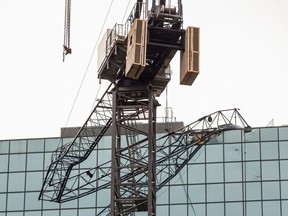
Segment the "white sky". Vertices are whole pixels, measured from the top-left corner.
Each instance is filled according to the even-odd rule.
[[[286,97],[288,76],[288,0],[183,0],[184,12],[184,27],[191,26],[201,27],[200,68],[200,74],[192,86],[179,86],[179,56],[175,57],[172,64],[173,75],[169,88],[169,106],[173,107],[174,117],[188,124],[201,117],[217,110],[237,107],[251,126],[266,126],[273,118],[276,125],[288,124],[288,102]],[[62,59],[63,30],[64,22],[64,0],[51,0],[47,1],[33,0],[0,0],[0,122],[0,140],[9,139],[59,136],[61,127],[65,126],[70,111],[94,48],[111,1],[72,0],[72,20],[71,45],[73,52],[71,56],[67,56],[63,64]],[[89,67],[77,101],[67,126],[81,126],[89,115],[99,86],[97,78],[97,51]],[[116,22],[121,23],[129,0],[114,0],[112,9],[104,29],[111,28]],[[158,108],[159,117],[164,115],[165,99],[165,93],[159,100],[162,106]],[[137,1],[131,0],[130,8]]]

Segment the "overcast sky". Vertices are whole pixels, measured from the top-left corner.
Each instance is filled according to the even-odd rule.
[[[0,0],[0,99],[1,103],[0,114],[0,140],[9,139],[47,137],[57,137],[60,133],[60,128],[65,126],[83,76],[88,68],[84,82],[67,126],[82,126],[91,111],[99,86],[97,78],[97,51],[92,55],[94,48],[101,33],[100,31],[111,1],[79,0],[72,0],[71,41],[72,55],[66,57],[66,61],[62,63],[62,53],[64,18],[64,0]],[[174,118],[187,124],[201,117],[217,110],[237,107],[251,126],[266,126],[273,118],[276,125],[288,124],[288,103],[287,99],[288,63],[288,0],[183,0],[184,12],[184,29],[188,26],[195,26],[200,27],[200,74],[192,86],[179,86],[179,58],[177,54],[172,63],[172,80],[168,87],[168,105],[173,108]],[[104,29],[113,27],[116,22],[122,23],[126,8],[129,0],[114,0],[111,11],[106,22]],[[159,99],[162,106],[158,108],[158,117],[163,116],[165,107],[165,93]],[[136,1],[130,0],[129,11]],[[100,88],[105,91],[105,82]],[[92,62],[87,66],[92,56]]]

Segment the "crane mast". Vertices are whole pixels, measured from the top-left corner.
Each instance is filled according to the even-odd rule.
[[[199,28],[191,27],[183,28],[182,0],[178,0],[177,5],[166,4],[166,0],[152,1],[152,8],[148,11],[148,2],[138,0],[124,24],[117,24],[105,34],[99,54],[98,78],[107,80],[111,83],[73,140],[57,149],[52,155],[52,160],[43,183],[39,199],[57,202],[64,202],[82,197],[110,187],[110,205],[101,212],[112,216],[121,215],[132,215],[138,212],[147,212],[148,216],[156,215],[156,192],[177,175],[202,146],[215,136],[224,131],[234,129],[239,125],[246,130],[249,126],[236,109],[220,111],[210,114],[183,128],[156,139],[156,111],[159,104],[156,97],[160,96],[170,81],[169,65],[176,52],[180,50],[180,85],[192,85],[199,73]],[[86,160],[104,136],[109,127],[111,128],[112,136],[111,142],[107,143],[111,149],[111,160],[86,170],[80,173],[75,167]],[[141,129],[137,126],[144,123],[148,125],[146,129]],[[230,112],[230,117],[225,116],[225,112]]]

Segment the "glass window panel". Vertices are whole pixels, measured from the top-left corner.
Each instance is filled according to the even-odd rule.
[[[232,162],[234,163],[225,163],[225,181],[227,182],[242,181],[242,163],[236,163]]]
[[[25,153],[26,151],[26,146],[27,140],[12,140],[14,141],[10,141],[10,153]]]
[[[205,161],[205,146],[202,146],[196,153],[192,158],[190,161],[190,163],[194,163],[192,164],[199,163],[204,163]]]
[[[24,191],[25,175],[25,173],[10,173],[9,175],[8,190],[9,192]]]
[[[261,158],[262,160],[269,159],[277,159],[279,158],[278,153],[278,142],[262,142],[260,146],[261,146]]]
[[[49,167],[52,161],[51,159],[52,153],[45,153],[44,156],[45,163],[44,166],[44,170],[48,170]]]
[[[41,201],[38,201],[39,192],[36,192],[32,193],[26,192],[25,195],[25,209],[28,210],[36,210],[41,209]]]
[[[23,216],[23,212],[7,212],[5,216]]]
[[[280,199],[279,182],[264,182],[262,183],[263,191],[263,199]]]
[[[243,165],[243,167],[245,175],[243,176],[243,180],[250,181],[259,181],[261,178],[260,166],[260,162],[245,162]]]
[[[286,201],[282,201],[282,215],[284,216],[288,215],[288,201],[284,200]]]
[[[188,188],[188,193],[190,200],[189,201],[189,203],[191,199],[191,201],[192,203],[205,202],[205,185],[189,185]]]
[[[241,216],[245,215],[243,213],[243,207],[242,203],[226,203],[225,208],[226,206],[225,210],[226,208],[226,215],[229,216]]]
[[[61,139],[51,138],[53,139],[45,139],[45,152],[50,151],[55,151],[59,145],[60,147],[61,145]]]
[[[83,197],[82,196],[79,200],[79,206],[82,207],[95,207],[96,205],[96,194],[94,193],[91,194],[87,196]],[[98,197],[98,198],[102,199],[99,197]]]
[[[279,140],[288,140],[288,127],[281,127],[277,130],[279,130]]]
[[[0,172],[7,172],[8,170],[8,155],[0,155]]]
[[[262,213],[262,207],[260,202],[257,202],[253,201],[251,202],[246,202],[246,206],[247,216],[263,216]]]
[[[207,181],[208,183],[219,182],[223,182],[223,165],[222,163],[219,163],[215,164],[208,164],[206,165],[207,171],[206,169],[207,173]]]
[[[0,204],[0,212],[3,211],[7,210],[6,209],[6,194],[0,194],[0,201],[1,199]]]
[[[223,145],[208,145],[204,146],[206,147],[206,161],[209,162],[223,162]]]
[[[231,183],[233,184],[228,183],[230,184],[225,184],[225,197],[226,201],[238,201],[242,200],[242,192],[243,194],[242,187],[242,183]]]
[[[0,141],[0,154],[5,154],[9,152],[9,141]]]
[[[246,189],[245,191],[246,195],[246,199],[249,200],[261,200],[261,183],[259,182],[249,182],[251,183],[246,183]]]
[[[169,214],[169,206],[157,206],[156,211],[156,215],[167,215],[168,216]]]
[[[210,202],[217,202],[221,201],[221,203],[224,199],[224,188],[223,184],[207,184],[207,201]]]
[[[33,140],[28,140],[28,152],[43,152],[44,150],[44,139],[31,139]]]
[[[6,174],[2,173],[4,174],[0,174],[0,192],[6,192],[7,190],[7,174],[5,173]]]
[[[75,210],[62,210],[61,212],[61,216],[72,216],[76,214],[74,213],[78,210],[73,209]]]
[[[225,131],[223,134],[224,139],[224,143],[235,142],[241,142],[242,130],[233,130],[229,131]]]
[[[274,216],[278,216],[278,215],[280,216],[280,201],[267,201],[263,202],[263,216],[269,216],[273,215]]]
[[[32,154],[27,154],[27,170],[31,171],[34,170],[43,170],[43,153],[34,153]]]
[[[260,140],[259,133],[260,135],[259,130],[261,129],[253,129],[252,131],[248,133],[244,133],[243,136],[244,134],[244,140],[247,142],[253,142],[258,141]]]
[[[110,202],[110,189],[104,189],[97,192],[97,207],[106,207]]]
[[[91,208],[93,209],[79,209],[79,216],[91,216],[89,215],[93,216],[98,214],[95,213],[95,208]]]
[[[166,186],[162,188],[158,191],[157,192],[157,200],[156,198],[157,205],[160,204],[169,204],[168,201],[169,188]]]
[[[222,203],[218,203],[216,204],[207,204],[207,216],[223,215],[224,215],[224,204]]]
[[[175,184],[187,184],[187,167],[184,167],[174,178],[170,180],[170,184],[172,185]]]
[[[41,215],[41,211],[25,211],[25,216],[37,216]]]
[[[260,130],[261,136],[261,140],[264,141],[274,140],[278,140],[278,133],[277,128],[261,128]]]
[[[260,160],[260,150],[259,143],[245,143],[244,146],[244,150],[243,148],[244,154],[244,158],[242,159],[247,160]]]
[[[27,172],[26,175],[26,190],[29,191],[37,190],[38,192],[41,189],[43,180],[44,180],[43,177],[43,172]]]
[[[60,210],[55,210],[51,211],[43,211],[43,216],[53,216],[60,215]]]
[[[288,199],[288,181],[281,181],[281,198],[284,199]]]
[[[183,216],[187,215],[187,205],[171,205],[170,208],[170,214],[171,216],[174,215],[183,215]]]
[[[61,207],[62,209],[66,209],[77,208],[78,204],[78,199],[74,199],[76,200],[72,200],[67,202],[61,203]],[[96,196],[95,194],[97,193],[93,193],[93,196],[92,194],[87,196],[79,198],[79,202],[82,198],[86,199],[88,198],[85,198],[85,197]],[[94,209],[96,205],[94,202]]]
[[[241,145],[240,143],[236,144],[225,144],[224,147],[224,155],[225,161],[241,161],[242,152]]]
[[[98,150],[98,163],[99,165],[105,163],[106,163],[106,162],[111,160],[111,150],[106,150],[100,149],[102,150]],[[107,166],[109,166],[108,164]]]
[[[58,203],[46,201],[41,202],[43,203],[43,208],[44,210],[48,209],[52,210],[50,209],[59,209],[60,208],[60,204]]]
[[[188,207],[188,215],[191,216],[189,215],[194,216],[206,216],[206,213],[205,204],[193,204],[191,203]]]
[[[288,141],[283,142],[285,141],[279,143],[280,149],[280,159],[288,159]]]
[[[7,202],[8,206],[7,207],[7,211],[19,210],[23,210],[24,204],[24,193],[8,193],[8,198]]]
[[[277,161],[262,161],[262,180],[278,180],[279,178],[279,162]]]
[[[199,164],[191,164],[190,166],[189,164],[188,173],[188,183],[201,183],[205,182],[205,164],[197,165]]]
[[[10,155],[9,165],[9,169],[10,173],[12,171],[25,171],[26,159],[26,155],[24,154],[12,154],[14,155]]]
[[[187,191],[187,187],[186,185],[180,186],[170,186],[170,199],[171,203],[187,203],[187,195],[186,197]]]
[[[280,161],[280,165],[281,171],[280,169],[281,176],[281,180],[288,180],[288,168],[287,170],[288,164],[288,160],[282,160]]]

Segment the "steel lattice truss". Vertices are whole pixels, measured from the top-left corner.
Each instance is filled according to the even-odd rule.
[[[80,172],[72,170],[73,166],[85,160],[101,138],[103,134],[103,128],[109,127],[110,123],[109,118],[105,121],[107,124],[102,126],[102,132],[93,135],[92,128],[86,133],[90,135],[79,137],[80,132],[71,143],[65,145],[53,154],[53,160],[50,166],[43,184],[39,199],[57,202],[64,202],[82,197],[106,188],[111,187],[111,161],[109,160],[93,168]],[[178,174],[181,170],[197,152],[198,150],[212,138],[218,135],[223,131],[244,128],[247,132],[251,129],[237,109],[229,109],[215,112],[205,116],[194,122],[182,128],[167,134],[156,140],[157,145],[156,150],[156,168],[157,182],[156,187],[157,191]],[[131,169],[129,173],[122,175],[120,182],[124,182],[133,175],[136,182],[142,181],[147,175],[147,170],[143,169]],[[140,143],[135,140],[134,146],[141,144],[141,148],[137,148],[136,152],[139,158],[138,164],[144,163],[148,161],[147,147],[143,139]],[[111,106],[105,105],[100,100],[94,111],[95,115],[98,111],[100,106],[107,111],[111,109]],[[134,135],[132,139],[138,139]]]

